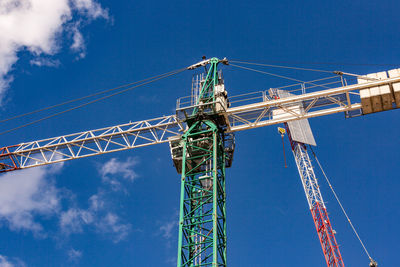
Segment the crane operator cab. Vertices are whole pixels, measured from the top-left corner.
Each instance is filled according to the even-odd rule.
[[[214,99],[215,103],[213,108],[214,112],[217,116],[214,118],[216,119],[218,124],[220,125],[227,126],[228,124],[228,118],[226,112],[230,105],[226,88],[225,88],[223,76],[221,70],[219,70],[218,73],[218,82],[214,87]]]
[[[228,120],[226,111],[230,105],[226,88],[225,88],[222,70],[218,70],[215,80],[210,80],[203,74],[199,74],[194,77],[192,83],[192,91],[191,100],[192,106],[186,107],[185,108],[183,100],[178,100],[177,116],[180,119],[186,120],[195,117],[195,114],[206,115],[213,118],[216,123],[224,127],[228,125]]]
[[[225,90],[225,86],[223,82],[221,83],[216,85],[214,88],[215,101],[216,103],[215,110],[218,114],[218,112],[223,112],[227,109],[229,105],[227,95],[227,91]]]

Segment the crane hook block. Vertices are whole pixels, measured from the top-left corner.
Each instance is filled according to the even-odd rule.
[[[287,132],[286,131],[284,128],[278,127],[278,133],[281,133],[279,134],[283,135]]]
[[[378,265],[378,263],[372,259],[371,260],[369,266],[370,267],[377,267]]]

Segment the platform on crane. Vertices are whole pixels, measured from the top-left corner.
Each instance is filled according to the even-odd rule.
[[[222,73],[220,69],[217,73],[216,83],[213,89],[213,94],[205,98],[200,97],[201,90],[206,82],[206,78],[204,74],[195,75],[192,80],[192,93],[190,96],[182,97],[177,100],[176,112],[176,116],[179,122],[189,126],[194,122],[200,120],[211,120],[221,131],[221,138],[223,138],[224,149],[226,155],[225,167],[230,167],[232,163],[235,146],[235,141],[233,133],[225,133],[228,123],[228,118],[226,112],[229,105]],[[205,160],[200,156],[205,150],[209,150],[212,143],[206,134],[196,136],[197,140],[190,139],[195,145],[185,152],[188,159],[186,161],[186,167],[199,165],[199,169],[205,166],[200,166],[200,162]],[[183,146],[184,142],[181,136],[174,136],[169,139],[171,156],[178,173],[182,173]]]
[[[226,115],[226,111],[229,106],[228,98],[223,79],[222,71],[220,70],[217,74],[217,84],[215,84],[213,94],[207,98],[201,98],[200,96],[201,89],[206,81],[206,77],[202,74],[195,75],[192,80],[192,93],[190,96],[182,97],[177,100],[176,111],[177,118],[182,122],[189,122],[196,120],[200,117],[205,117],[212,120],[220,127],[225,128],[228,124],[228,119]]]
[[[195,166],[199,163],[205,160],[200,156],[204,150],[209,149],[212,144],[206,136],[202,136],[195,140],[190,140],[196,144],[196,149],[191,149],[186,151],[186,155],[189,159],[195,157],[198,155],[199,157],[193,160],[186,160],[187,167],[191,166]],[[169,143],[171,155],[174,165],[179,175],[182,171],[183,149],[184,143],[181,136],[174,136],[169,139]],[[235,148],[235,136],[231,133],[227,133],[223,135],[224,141],[224,149],[226,156],[225,167],[227,168],[231,167]]]

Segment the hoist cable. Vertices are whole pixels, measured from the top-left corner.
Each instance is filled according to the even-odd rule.
[[[180,69],[172,71],[166,73],[150,77],[142,80],[129,83],[105,90],[81,97],[73,99],[57,104],[49,106],[29,112],[22,114],[17,115],[12,117],[1,120],[0,119],[0,123],[2,123],[19,118],[34,114],[54,108],[58,107],[75,102],[107,93],[130,86],[140,83],[166,75],[167,75],[183,69]]]
[[[145,85],[170,76],[178,74],[186,70],[188,68],[184,68],[174,72],[166,74],[163,76],[156,78],[134,86],[129,87],[125,89],[112,94],[101,97],[90,101],[71,108],[67,109],[39,119],[33,121],[19,126],[2,132],[0,132],[0,136],[10,132],[29,126],[50,118],[75,110],[94,103],[111,97],[120,94],[138,87],[144,86]]]
[[[282,144],[283,148],[283,152],[284,160],[285,168],[287,168],[287,163],[285,151],[284,140],[284,136],[285,135],[281,134]]]
[[[269,62],[265,64],[271,63],[269,64],[288,64],[307,65],[323,65],[342,66],[399,66],[399,64],[379,63],[355,63],[335,62],[308,62],[280,61],[267,61]],[[234,60],[230,60],[230,62],[239,61],[246,61],[250,62],[253,60],[249,60],[235,59]]]
[[[341,209],[345,216],[353,231],[358,239],[364,250],[371,262],[375,262],[374,261],[370,255],[364,244],[361,239],[359,235],[346,212],[333,187],[324,170],[311,146],[309,146],[318,165],[321,171],[333,194],[341,208]]]
[[[329,87],[323,85],[315,84],[311,82],[304,81],[289,77],[272,73],[258,70],[256,69],[246,67],[230,63],[229,65],[235,67],[243,69],[260,73],[281,78],[290,80],[295,81],[300,83],[309,84],[319,87],[323,87],[324,88],[329,89]]]
[[[294,81],[302,83],[304,83],[304,81],[289,77],[281,75],[275,74],[268,72],[258,70],[242,66],[230,63],[229,65],[232,66],[256,72],[268,75],[277,77]]]
[[[279,65],[267,64],[253,62],[241,61],[231,60],[228,62],[233,63],[245,64],[250,65],[263,66],[277,68],[281,68],[299,70],[309,71],[318,72],[329,73],[333,73],[333,71],[324,70],[307,68],[296,67],[286,66]]]

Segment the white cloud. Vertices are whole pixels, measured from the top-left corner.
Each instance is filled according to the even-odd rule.
[[[101,195],[102,194],[98,194],[94,195],[89,198],[90,206],[91,210],[96,211],[98,211],[104,208],[105,204],[105,202]]]
[[[59,228],[63,234],[67,236],[73,233],[81,233],[88,227],[98,233],[103,234],[111,238],[114,242],[118,242],[126,238],[131,230],[131,224],[122,222],[121,218],[114,212],[110,210],[110,201],[106,198],[106,194],[100,187],[98,193],[91,196],[88,200],[88,206],[86,210],[78,207],[74,204],[66,209],[62,210],[61,201],[64,199],[72,200],[71,196],[66,196],[64,193],[65,189],[58,189],[52,181],[52,176],[60,172],[63,164],[59,163],[43,167],[38,167],[7,173],[0,176],[0,223],[7,226],[14,231],[30,231],[37,237],[46,237],[49,231],[43,227],[41,220],[56,218],[59,220]],[[136,160],[130,158],[123,162],[112,160],[108,167],[104,169],[104,173],[108,175],[112,173],[121,174],[125,179],[132,180],[136,175],[131,168],[136,164]],[[112,168],[116,165],[120,166],[122,172],[116,171]]]
[[[103,197],[105,197],[100,193],[89,198],[89,205],[88,209],[71,208],[66,211],[61,213],[60,220],[60,227],[62,232],[67,235],[74,233],[82,233],[85,226],[91,226],[96,231],[100,233],[111,237],[111,238],[115,243],[119,242],[127,237],[131,229],[131,225],[122,223],[118,215],[115,214],[106,210]]]
[[[95,19],[101,17],[108,19],[109,17],[107,10],[104,10],[99,3],[95,2],[91,0],[74,0],[72,1],[77,10],[81,13],[87,13],[87,14],[89,18],[93,18]]]
[[[60,225],[63,232],[67,234],[74,233],[82,232],[83,230],[83,225],[91,224],[94,220],[94,216],[91,211],[74,208],[69,208],[66,212],[62,212],[60,218]]]
[[[175,210],[169,220],[165,220],[161,225],[159,228],[159,230],[163,238],[170,240],[173,236],[178,225],[178,222],[179,214],[177,210]]]
[[[59,223],[59,228],[62,234],[67,236],[74,233],[81,233],[87,228],[111,238],[115,243],[119,242],[127,237],[132,229],[130,223],[124,223],[118,215],[110,209],[110,201],[106,198],[106,194],[100,187],[98,193],[91,196],[88,200],[88,206],[86,210],[78,207],[74,204],[66,209],[62,210],[61,203],[63,199],[73,200],[73,198],[64,194],[65,189],[58,189],[52,181],[52,176],[60,172],[64,163],[59,163],[43,167],[38,167],[7,173],[0,176],[0,223],[7,226],[14,231],[30,231],[34,233],[36,237],[46,237],[49,231],[43,227],[40,220],[47,219],[57,218]],[[121,175],[129,180],[134,179],[135,175],[131,167],[137,163],[132,159],[128,159],[124,162],[114,161],[104,171],[108,176],[111,173],[121,173],[115,170],[110,166],[119,165],[122,169]]]
[[[121,161],[115,158],[113,158],[108,161],[100,167],[99,172],[104,182],[110,184],[113,190],[116,191],[122,190],[124,189],[119,178],[120,176],[125,180],[131,181],[135,180],[138,176],[134,169],[138,162],[137,158],[128,157],[125,161]]]
[[[41,57],[37,57],[35,58],[30,60],[30,64],[33,65],[39,66],[39,67],[43,66],[52,67],[57,67],[61,64],[59,60],[52,59],[50,58]]]
[[[58,189],[54,185],[46,176],[50,174],[54,174],[61,169],[62,164],[57,164],[50,167],[40,167],[8,173],[1,176],[0,183],[0,221],[4,222],[10,229],[15,231],[24,230],[30,230],[35,234],[40,236],[44,234],[42,225],[34,219],[37,216],[47,216],[49,217],[58,213],[60,208],[60,198]]]
[[[72,261],[76,262],[77,261],[82,257],[82,252],[78,250],[76,250],[72,248],[72,249],[69,250],[68,253],[69,260]]]
[[[79,30],[79,23],[78,23],[72,27],[71,30],[72,37],[73,41],[72,45],[70,46],[71,50],[77,53],[78,53],[78,58],[84,58],[86,55],[86,48],[84,39],[82,34]]]
[[[173,229],[174,231],[176,227],[178,224],[178,222],[175,218],[174,220],[165,222],[159,229],[162,234],[162,235],[165,239],[169,239],[173,237]],[[174,233],[175,235],[175,232]]]
[[[8,257],[1,255],[0,256],[0,267],[24,267],[26,266],[24,262],[17,258],[9,259]]]
[[[126,161],[120,161],[115,158],[113,158],[104,164],[100,170],[101,177],[105,177],[109,175],[122,175],[124,179],[128,179],[132,181],[136,178],[137,178],[137,175],[133,169],[134,166],[137,165],[138,161],[137,159],[130,157],[128,157]]]
[[[125,239],[128,235],[131,229],[131,225],[129,224],[124,224],[120,222],[120,219],[116,214],[109,212],[98,221],[96,222],[96,226],[98,230],[102,233],[109,234],[111,234],[113,238],[113,242],[116,243],[120,242],[120,241]]]
[[[176,266],[176,257],[171,253],[175,253],[171,250],[174,248],[173,244],[177,241],[177,237],[176,235],[178,228],[178,219],[179,215],[177,210],[175,210],[175,211],[169,219],[164,220],[159,228],[159,230],[157,234],[161,236],[164,240],[166,249],[169,256],[165,259],[167,265],[170,266],[175,264]]]
[[[84,21],[100,18],[108,19],[108,11],[102,8],[101,5],[94,0],[0,0],[0,100],[4,98],[4,92],[12,80],[12,76],[8,73],[12,70],[12,66],[18,61],[18,52],[23,51],[29,52],[34,57],[39,57],[43,55],[54,55],[62,48],[63,32],[72,31],[72,34],[66,34],[73,37],[71,49],[76,52],[78,52],[80,57],[85,55],[84,41],[82,35],[79,30]]]

